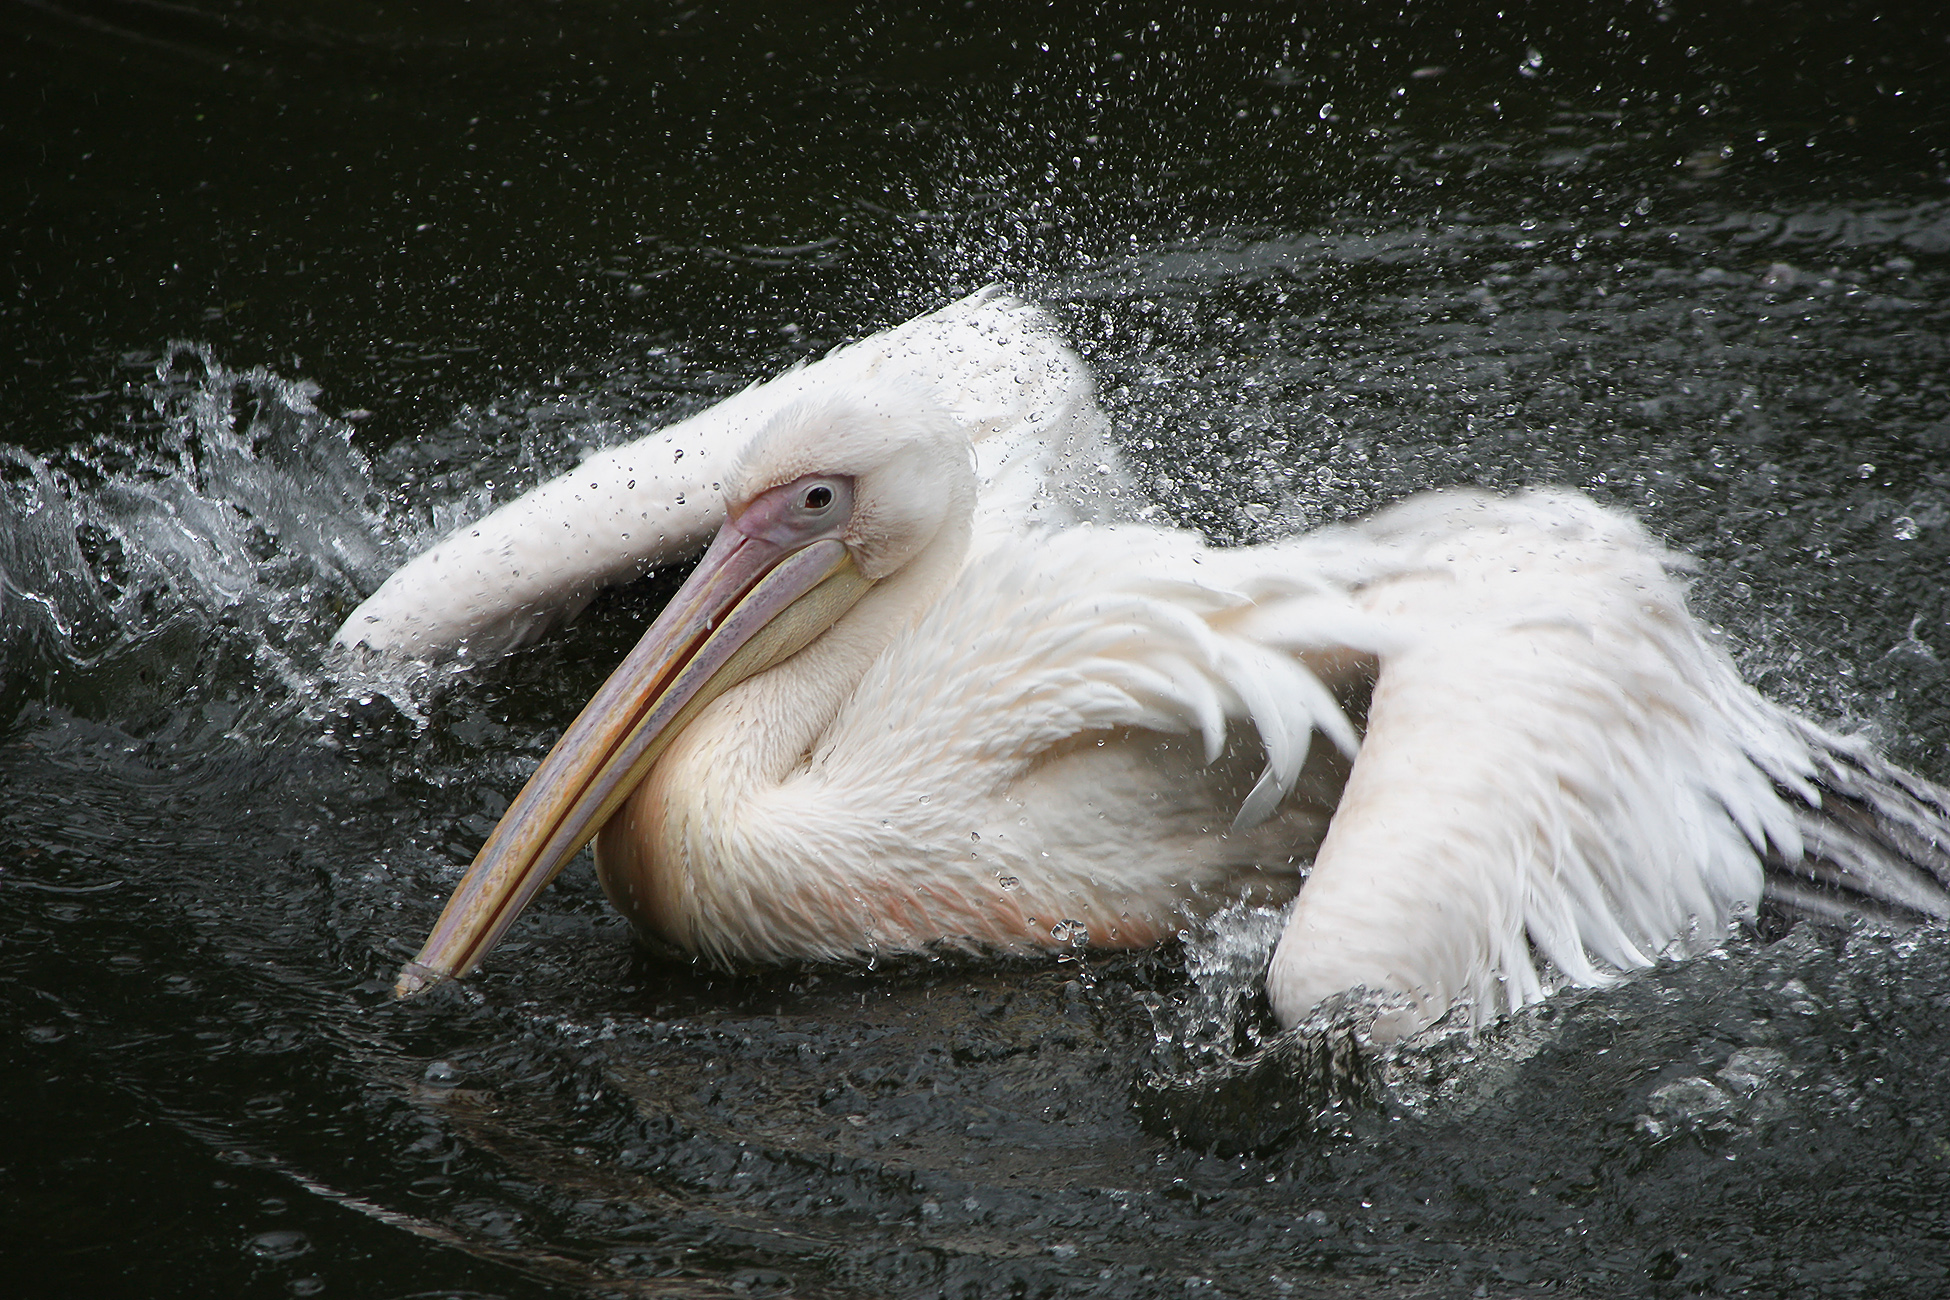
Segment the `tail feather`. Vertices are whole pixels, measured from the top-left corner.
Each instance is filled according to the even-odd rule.
[[[1806,918],[1827,924],[1850,923],[1860,918],[1874,924],[1899,927],[1931,920],[1950,920],[1950,792],[1886,761],[1862,743],[1795,719],[1813,761],[1816,802],[1783,788],[1782,797],[1793,807],[1804,850],[1795,860],[1771,853],[1766,861],[1765,908],[1783,919]]]

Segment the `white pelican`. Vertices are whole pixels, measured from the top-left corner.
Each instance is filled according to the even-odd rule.
[[[1188,534],[1122,521],[1129,495],[1081,364],[1037,309],[990,290],[749,390],[674,428],[604,454],[453,535],[397,573],[338,632],[341,643],[408,655],[506,649],[613,582],[715,536],[696,570],[508,808],[398,987],[402,996],[471,970],[546,882],[591,838],[607,896],[639,928],[716,959],[842,958],[950,944],[995,949],[1148,945],[1237,897],[1296,898],[1266,978],[1273,1010],[1289,1025],[1351,989],[1381,996],[1377,1038],[1413,1033],[1461,1004],[1478,1022],[1541,998],[1554,982],[1591,983],[1717,942],[1763,901],[1831,916],[1950,917],[1950,797],[1753,693],[1689,617],[1670,556],[1629,520],[1570,492],[1426,494],[1359,525],[1251,548],[1216,549]]]

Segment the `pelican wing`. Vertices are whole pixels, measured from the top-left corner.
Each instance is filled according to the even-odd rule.
[[[487,658],[532,641],[585,606],[597,591],[699,550],[725,515],[719,484],[757,430],[780,411],[820,388],[852,388],[876,376],[897,376],[922,385],[970,432],[983,488],[976,526],[992,533],[1017,529],[1033,519],[1065,524],[1121,510],[1125,486],[1086,370],[1041,309],[991,288],[742,391],[696,415],[637,441],[595,453],[578,466],[454,532],[395,572],[339,628],[335,642],[419,659],[464,651]]]
[[[1541,998],[1554,980],[1593,985],[1667,954],[1708,948],[1760,904],[1767,870],[1807,861],[1809,829],[1835,825],[1822,811],[1819,731],[1757,696],[1688,615],[1672,557],[1629,520],[1574,494],[1535,492],[1510,499],[1451,492],[1412,500],[1363,526],[1296,542],[1351,588],[1362,612],[1393,624],[1400,642],[1382,658],[1363,749],[1269,971],[1269,995],[1289,1024],[1329,997],[1357,987],[1403,999],[1382,1032],[1411,1032],[1460,1002],[1473,1006],[1477,1022]],[[1950,915],[1950,897],[1925,873],[1894,867],[1886,853],[1878,864],[1910,890],[1912,911]],[[1865,865],[1851,876],[1858,893],[1885,898],[1896,888]]]

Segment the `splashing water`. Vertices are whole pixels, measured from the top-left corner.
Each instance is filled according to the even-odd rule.
[[[1151,1003],[1159,1060],[1180,1071],[1237,1060],[1263,1047],[1279,1030],[1263,1000],[1265,971],[1284,924],[1284,909],[1240,902],[1230,905],[1180,933],[1188,983],[1174,999],[1156,998]]]
[[[46,458],[0,446],[0,643],[7,661],[4,691],[100,720],[114,719],[134,735],[261,734],[320,693],[322,649],[341,612],[395,563],[367,462],[351,444],[351,426],[318,410],[315,386],[258,369],[228,371],[204,346],[175,344],[138,394],[148,413],[132,429]]]

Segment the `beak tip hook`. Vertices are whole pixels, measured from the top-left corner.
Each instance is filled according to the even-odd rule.
[[[416,960],[407,963],[402,967],[393,991],[395,998],[401,1000],[412,998],[448,978],[447,974],[424,965]]]

